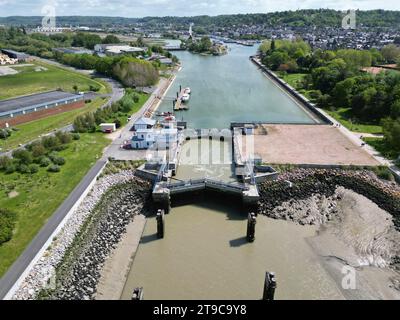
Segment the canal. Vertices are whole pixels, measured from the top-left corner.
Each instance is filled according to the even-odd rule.
[[[195,197],[173,198],[171,213],[166,216],[166,237],[159,241],[156,236],[156,217],[148,217],[144,233],[126,282],[122,299],[130,299],[134,288],[144,287],[144,299],[261,299],[265,272],[272,271],[276,273],[278,285],[276,299],[341,299],[342,295],[334,282],[321,265],[318,258],[309,245],[306,239],[316,236],[317,232],[313,226],[301,226],[285,221],[273,220],[263,216],[257,218],[255,243],[247,243],[245,239],[247,216],[242,210],[241,200],[224,195],[206,193]],[[269,79],[265,77],[249,59],[256,49],[234,45],[227,56],[209,57],[182,52],[177,53],[184,65],[168,95],[172,97],[181,85],[192,87],[192,97],[189,104],[191,110],[178,113],[178,118],[187,121],[191,128],[227,128],[231,121],[251,121],[313,123],[312,119],[287,95]],[[236,180],[232,170],[232,153],[230,141],[212,141],[201,139],[188,141],[183,147],[176,179],[184,180],[204,177],[232,182]],[[160,111],[171,111],[172,101],[164,101]]]
[[[167,94],[166,99],[160,106],[159,111],[172,111],[172,100],[179,90],[179,86],[191,87],[192,93],[188,111],[180,111],[176,113],[178,119],[187,121],[190,128],[229,128],[230,123],[236,121],[264,121],[270,123],[314,123],[313,119],[288,95],[284,91],[268,78],[249,60],[249,56],[256,54],[257,47],[246,47],[238,45],[230,45],[229,54],[217,57],[197,55],[184,51],[175,53],[181,61],[183,67]]]

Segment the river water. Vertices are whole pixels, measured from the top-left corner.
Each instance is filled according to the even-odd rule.
[[[175,200],[170,214],[166,216],[166,233],[164,239],[158,240],[156,236],[156,220],[153,216],[148,219],[144,234],[137,252],[121,299],[130,299],[135,287],[143,287],[145,300],[156,299],[262,299],[265,271],[275,271],[277,280],[276,299],[342,299],[341,295],[335,284],[319,263],[317,257],[304,239],[314,236],[316,232],[312,226],[300,226],[284,221],[270,219],[263,216],[257,216],[256,239],[254,243],[247,243],[245,238],[247,222],[246,216],[240,211],[241,203],[234,199],[225,196],[213,196],[206,194],[190,203],[181,199]]]
[[[212,195],[207,193],[190,198],[173,199],[171,212],[166,217],[166,237],[161,240],[156,239],[156,217],[149,217],[143,236],[127,279],[122,298],[130,300],[134,287],[144,287],[144,299],[261,299],[265,272],[275,271],[277,279],[276,299],[341,299],[342,295],[334,282],[319,263],[319,258],[312,250],[305,239],[316,235],[315,227],[301,226],[285,221],[278,221],[261,216],[257,217],[256,242],[249,244],[245,239],[247,216],[242,212],[240,200],[222,194]],[[247,58],[255,52],[255,48],[233,46],[228,55],[221,57],[206,57],[185,52],[177,53],[183,64],[183,68],[170,92],[175,92],[180,84],[191,87],[193,92],[189,111],[179,113],[193,128],[227,128],[231,121],[253,120],[275,122],[290,122],[313,123],[306,113],[295,104],[289,97],[267,78]],[[231,142],[209,141],[201,139],[188,141],[183,147],[176,179],[184,180],[204,177],[233,182]],[[161,111],[170,110],[170,102],[164,102]]]
[[[258,70],[257,66],[249,60],[249,56],[255,55],[257,47],[246,47],[238,45],[231,45],[229,54],[217,57],[197,55],[184,51],[175,53],[181,61],[183,67],[167,94],[166,99],[160,106],[159,111],[172,111],[172,100],[179,90],[179,86],[192,88],[191,99],[188,104],[190,109],[186,111],[180,111],[176,113],[178,119],[187,121],[190,128],[229,128],[232,121],[264,121],[270,123],[315,123],[308,114],[286,93]]]

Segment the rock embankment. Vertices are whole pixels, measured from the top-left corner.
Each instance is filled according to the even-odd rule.
[[[98,180],[90,192],[74,212],[70,216],[63,227],[54,239],[50,246],[42,256],[33,266],[12,297],[14,299],[22,300],[35,299],[39,293],[46,289],[52,290],[56,282],[56,267],[60,265],[68,249],[71,245],[84,224],[92,214],[99,202],[109,189],[119,184],[123,184],[129,182],[133,185],[143,185],[144,191],[148,190],[151,187],[146,183],[136,178],[132,169],[114,174],[105,176]]]
[[[144,205],[148,196],[149,185],[137,179],[134,183],[130,182],[116,186],[109,190],[103,197],[94,210],[91,216],[75,239],[57,270],[57,289],[49,295],[52,299],[71,300],[85,300],[92,299],[96,291],[97,284],[101,274],[101,270],[106,259],[112,250],[119,242],[122,236],[126,231],[127,226],[137,214],[143,213],[147,209]]]
[[[337,187],[341,186],[364,196],[374,202],[382,209],[390,213],[393,217],[394,226],[400,231],[400,188],[396,183],[382,181],[372,172],[365,170],[356,171],[352,170],[301,169],[294,170],[282,173],[276,181],[268,181],[259,185],[261,199],[259,203],[259,213],[264,214],[272,218],[292,220],[304,224],[322,224],[331,219],[337,213],[336,202],[341,194],[335,194]],[[304,201],[310,202],[310,197],[312,205],[304,206]],[[300,210],[294,210],[295,207]]]

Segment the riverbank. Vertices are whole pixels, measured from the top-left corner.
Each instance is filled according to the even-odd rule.
[[[157,94],[151,102],[148,108],[144,114],[146,118],[147,117],[152,118],[160,105],[165,97],[167,93],[173,84],[176,78],[177,74],[182,68],[180,65],[179,67],[174,69],[172,74],[167,80],[167,81],[157,88]]]
[[[339,288],[343,276],[341,272],[343,266],[351,266],[356,269],[359,283],[356,291],[340,290],[342,297],[349,299],[383,299],[398,298],[399,277],[398,272],[400,230],[400,188],[397,184],[381,181],[370,171],[298,169],[282,173],[276,181],[266,182],[260,185],[259,213],[276,220],[288,220],[285,226],[264,220],[259,222],[266,228],[286,228],[298,233],[299,241],[305,237],[309,247],[299,244],[303,253],[308,257],[305,261],[298,261],[297,268],[314,268],[331,289],[333,280]],[[172,244],[166,247],[159,241],[153,241],[154,217],[151,218],[151,228],[142,237],[146,215],[152,211],[147,200],[150,190],[150,185],[134,176],[134,171],[118,171],[102,176],[57,237],[14,297],[16,299],[33,299],[38,297],[44,299],[119,299],[124,286],[125,298],[130,290],[126,285],[128,272],[138,272],[134,259],[139,246],[160,247],[167,258],[169,250],[177,250]],[[315,298],[340,298],[330,289],[326,292],[321,287],[303,295]],[[233,213],[221,203],[218,207],[218,212],[226,212],[228,220],[241,222],[245,217]],[[298,287],[285,278],[285,291],[300,299],[302,295],[294,289]],[[203,215],[219,215],[209,210],[192,213],[201,224],[209,225]],[[189,237],[174,224],[171,216],[169,225],[171,236]],[[219,250],[224,251],[226,242],[232,235],[222,233],[218,238]],[[241,247],[246,250],[240,239],[229,241],[231,249]],[[178,207],[170,215],[188,214],[187,209]],[[189,218],[188,233],[194,232],[198,227]],[[232,232],[242,232],[242,225],[231,225]],[[141,286],[142,280],[129,278],[130,284]],[[224,289],[218,285],[218,296],[224,298]],[[183,242],[180,250],[192,252]],[[240,259],[240,250],[229,259]],[[258,233],[257,244],[265,237]],[[290,237],[284,240],[287,246],[291,246]],[[158,267],[147,260],[145,266]],[[291,275],[294,270],[285,270],[284,274]],[[191,281],[180,284],[185,287],[190,286]],[[153,269],[145,279],[152,279]],[[181,263],[187,263],[183,254]],[[165,284],[159,283],[165,293]],[[289,259],[286,252],[281,258]],[[256,267],[258,259],[251,262]],[[279,266],[279,259],[273,264]],[[208,277],[208,271],[202,275]],[[325,272],[331,276],[326,278]]]
[[[385,182],[377,178],[373,173],[366,171],[324,170],[306,170],[298,169],[281,175],[277,181],[263,184],[260,191],[262,198],[259,213],[263,214],[274,219],[288,220],[301,225],[314,225],[318,227],[318,234],[306,240],[319,257],[319,261],[337,284],[343,295],[347,299],[400,299],[400,246],[400,187],[394,183]],[[355,290],[346,290],[342,288],[341,283],[343,276],[342,271],[344,266],[350,266],[356,270],[357,281]]]
[[[310,102],[310,101],[300,94],[293,88],[288,84],[281,79],[275,74],[270,70],[263,65],[260,60],[257,56],[251,56],[250,60],[260,68],[265,76],[266,76],[270,79],[280,88],[294,100],[298,106],[302,108],[317,124],[332,124],[332,122],[313,105]]]
[[[68,216],[67,220],[39,260],[33,266],[11,298],[21,300],[40,298],[55,298],[65,295],[71,295],[71,289],[76,298],[79,294],[82,299],[91,296],[90,292],[96,285],[96,280],[100,275],[100,266],[106,255],[111,249],[114,241],[118,242],[121,235],[125,232],[125,227],[133,216],[141,211],[144,205],[142,200],[149,188],[149,184],[135,177],[133,170],[116,170],[118,172],[101,177],[94,185],[90,192],[76,209]],[[112,203],[119,197],[120,201],[127,201],[132,204],[128,207],[121,203],[111,212],[107,211],[103,201],[110,194],[115,196],[107,199]],[[120,192],[116,195],[109,191],[129,182],[130,187],[126,188],[126,192]],[[72,270],[74,266],[79,268],[75,271],[75,275],[85,274],[84,279],[65,276]],[[63,281],[70,281],[75,282],[76,292],[72,283],[66,293]],[[79,287],[78,283],[83,284],[83,288]],[[95,242],[93,236],[98,236]],[[85,260],[87,256],[89,260]]]
[[[93,299],[98,300],[119,300],[121,297],[128,273],[130,269],[139,246],[146,224],[146,217],[143,215],[135,215],[132,221],[127,225],[125,233],[116,247],[110,254],[105,263],[101,271],[101,275],[98,281],[97,292]]]

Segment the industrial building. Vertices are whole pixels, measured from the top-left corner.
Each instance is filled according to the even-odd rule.
[[[0,127],[5,127],[12,126],[46,117],[52,115],[80,108],[84,107],[85,104],[83,95],[79,95],[57,90],[53,91],[4,100],[0,100]]]
[[[13,59],[17,59],[19,63],[20,62],[28,62],[33,60],[33,58],[27,54],[19,52],[12,50],[6,49],[2,49],[1,52],[9,57]]]
[[[98,54],[114,55],[118,55],[130,53],[142,53],[146,50],[145,49],[137,47],[133,47],[128,45],[118,44],[98,44],[94,46],[94,51]]]
[[[95,51],[83,48],[54,48],[53,51],[58,52],[65,54],[93,54],[94,52]]]

